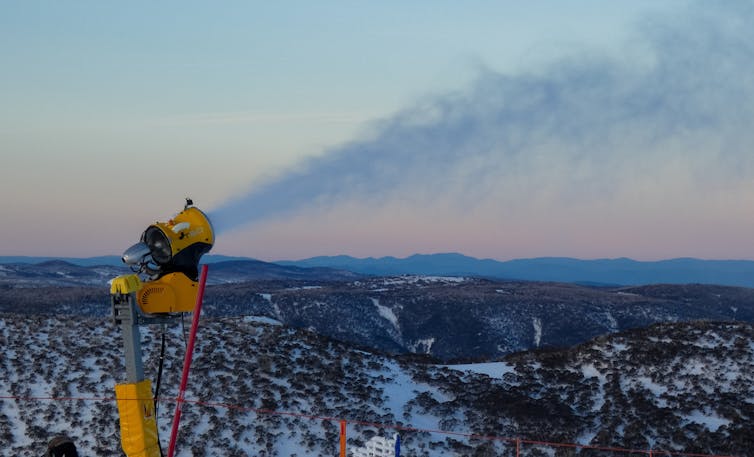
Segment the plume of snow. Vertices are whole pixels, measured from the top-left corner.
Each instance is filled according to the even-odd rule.
[[[308,160],[209,211],[216,228],[220,232],[270,218],[290,216],[305,209],[330,208],[353,200],[364,206],[378,206],[410,195],[413,202],[442,200],[461,208],[486,202],[502,208],[507,205],[584,206],[629,200],[643,189],[674,189],[692,201],[717,188],[749,182],[754,175],[754,111],[754,5],[750,2],[727,1],[693,6],[679,16],[646,18],[635,31],[644,48],[643,58],[628,62],[587,53],[566,57],[534,72],[504,75],[485,69],[470,87],[457,93],[429,97],[373,126],[371,134]]]

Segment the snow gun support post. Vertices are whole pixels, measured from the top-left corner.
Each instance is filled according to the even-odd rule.
[[[112,280],[110,292],[114,322],[121,327],[123,335],[127,383],[115,385],[116,397],[120,416],[121,438],[123,450],[128,457],[160,457],[160,449],[158,440],[154,398],[150,380],[144,377],[139,326],[145,325],[162,325],[179,321],[182,312],[193,312],[198,292],[198,264],[201,256],[210,250],[214,243],[214,232],[208,217],[187,199],[185,209],[166,222],[157,222],[151,225],[143,232],[140,242],[127,249],[122,259],[135,273],[116,277]]]

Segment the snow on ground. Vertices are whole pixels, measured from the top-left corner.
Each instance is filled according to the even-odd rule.
[[[377,308],[379,315],[389,321],[393,325],[396,330],[400,330],[397,316],[394,313],[391,308],[385,306],[380,304],[379,299],[371,298],[371,300],[375,307]]]
[[[391,278],[385,278],[381,283],[386,286],[413,284],[424,283],[433,283],[456,284],[464,282],[469,279],[465,277],[443,276],[432,276],[410,275]],[[357,285],[357,282],[353,283]]]
[[[533,318],[532,325],[533,323],[534,331],[534,346],[539,348],[540,344],[542,335],[542,324],[541,319],[537,318]]]
[[[403,414],[405,405],[419,394],[425,392],[429,392],[436,401],[441,402],[450,401],[448,397],[435,387],[422,383],[418,383],[395,362],[390,362],[383,368],[389,372],[389,380],[377,385],[385,392],[386,403],[387,409],[389,409],[397,420],[403,420]],[[439,418],[433,415],[421,415],[413,414],[409,421],[412,427],[427,429],[439,429]],[[374,373],[375,377],[380,373]]]
[[[576,438],[575,442],[579,444],[585,445],[589,445],[597,434],[595,431],[585,431],[580,435]]]
[[[486,375],[492,378],[500,379],[505,373],[514,373],[516,368],[505,362],[491,362],[489,363],[463,364],[457,365],[441,365],[444,367],[455,370],[476,373]]]
[[[689,422],[697,423],[706,426],[710,431],[715,432],[722,426],[730,425],[731,421],[713,414],[706,414],[698,410],[694,410],[689,414],[682,417]]]
[[[263,316],[245,316],[243,319],[244,322],[249,323],[257,323],[271,325],[280,326],[284,325],[279,320],[273,319],[269,317]]]
[[[429,354],[431,353],[431,349],[435,341],[435,337],[430,337],[432,338],[422,339],[418,340],[408,345],[411,352],[416,353],[422,353]]]
[[[650,377],[646,376],[639,376],[634,380],[639,384],[645,389],[649,391],[653,394],[657,406],[663,408],[667,406],[667,401],[661,396],[667,392],[668,388],[657,383],[653,381]]]
[[[599,389],[593,397],[592,411],[599,411],[605,403],[605,392],[604,388],[606,381],[606,375],[596,368],[596,366],[592,363],[582,365],[582,373],[585,379],[592,378],[597,378],[599,385]]]

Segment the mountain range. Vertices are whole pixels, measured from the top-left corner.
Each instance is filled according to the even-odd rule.
[[[418,255],[403,258],[388,257],[374,258],[356,258],[348,256],[317,257],[295,261],[277,261],[278,264],[308,267],[327,267],[348,270],[357,273],[380,276],[407,274],[455,276],[472,276],[516,280],[546,281],[610,285],[641,285],[662,283],[683,284],[694,283],[754,287],[754,261],[744,260],[708,260],[684,258],[656,261],[638,261],[627,258],[584,260],[570,258],[550,257],[504,261],[488,259],[479,259],[455,253]]]
[[[569,258],[550,257],[501,261],[490,259],[479,259],[455,253],[415,255],[404,258],[387,257],[375,258],[356,258],[348,256],[315,257],[301,260],[283,260],[272,262],[264,262],[248,258],[211,255],[203,256],[203,262],[218,266],[232,262],[227,267],[235,271],[233,281],[256,279],[263,269],[278,271],[269,273],[281,279],[289,274],[279,267],[330,269],[334,279],[345,272],[373,276],[418,275],[467,276],[514,280],[563,282],[599,285],[642,285],[662,283],[675,284],[687,284],[691,283],[754,287],[754,260],[710,260],[683,258],[655,261],[638,261],[626,258],[584,260]],[[53,261],[62,261],[84,267],[123,266],[119,256],[108,256],[85,258],[14,257],[0,255],[0,264],[30,265]],[[300,270],[290,273],[289,278],[302,277],[310,273]],[[328,270],[319,270],[318,276],[328,275]]]

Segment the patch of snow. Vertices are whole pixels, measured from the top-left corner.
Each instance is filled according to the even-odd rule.
[[[667,387],[661,385],[656,383],[650,378],[646,376],[641,376],[636,379],[642,386],[651,392],[657,397],[658,397],[667,392]]]
[[[598,370],[597,369],[594,364],[587,364],[582,366],[582,373],[585,378],[598,377],[596,378],[604,379],[604,375]]]
[[[435,337],[430,337],[432,338],[422,339],[418,340],[412,344],[408,345],[411,352],[416,353],[420,353],[431,354],[431,349],[435,341]]]
[[[455,283],[455,284],[464,282],[468,280],[466,277],[440,276],[406,275],[404,276],[393,278],[387,278],[382,281],[382,285],[401,285],[423,283],[447,283],[445,284]]]
[[[460,371],[470,372],[487,375],[492,378],[499,379],[506,373],[514,373],[515,369],[513,366],[505,362],[490,362],[488,363],[465,364],[455,365],[442,365],[442,367]]]
[[[377,309],[380,316],[387,320],[393,325],[396,330],[400,330],[397,316],[394,313],[391,308],[385,306],[380,304],[379,299],[373,298],[369,298]]]
[[[243,322],[250,323],[257,323],[269,325],[279,326],[283,325],[281,321],[269,317],[263,316],[246,316],[243,318]]]
[[[605,393],[604,388],[606,381],[606,375],[597,369],[595,365],[590,363],[588,364],[582,365],[582,373],[585,379],[592,378],[597,378],[599,385],[599,391],[595,395],[593,399],[592,411],[599,411],[605,403]]]
[[[268,293],[258,293],[258,295],[262,297],[264,299],[271,303],[272,301],[271,299],[272,295]]]
[[[587,430],[577,437],[575,442],[578,444],[585,445],[590,445],[597,433],[594,431]]]
[[[682,417],[687,421],[703,425],[711,431],[715,432],[722,426],[731,424],[730,420],[720,417],[713,413],[706,414],[698,410],[694,410],[689,414]]]
[[[540,344],[542,335],[542,324],[541,319],[537,318],[533,318],[534,336],[534,346],[539,348]]]
[[[468,279],[464,277],[442,276],[421,276],[419,279],[428,282],[432,282],[455,283],[459,283],[464,282]]]
[[[393,414],[396,419],[402,417],[405,405],[419,394],[425,392],[429,392],[435,400],[442,403],[453,400],[438,389],[430,385],[422,383],[418,383],[395,362],[391,361],[384,366],[384,369],[388,371],[387,375],[391,379],[377,385],[377,388],[382,389],[385,395],[387,409]],[[433,415],[423,415],[413,414],[410,423],[413,427],[429,429],[439,429],[439,418]],[[387,373],[374,372],[371,377],[376,378],[381,374]]]
[[[26,421],[22,420],[22,416],[19,404],[19,402],[7,402],[3,412],[6,416],[8,423],[13,424],[13,427],[10,427],[11,433],[14,437],[15,444],[22,447],[32,448],[31,447],[33,443],[27,431]]]
[[[734,314],[737,313],[738,309],[738,307],[732,306],[730,308],[731,310]]]

